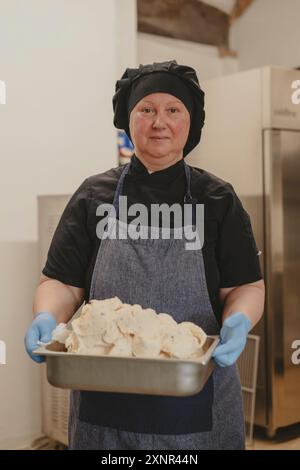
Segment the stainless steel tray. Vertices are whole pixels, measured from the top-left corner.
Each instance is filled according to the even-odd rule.
[[[209,336],[203,347],[203,354],[196,359],[190,360],[185,360],[157,358],[148,358],[82,355],[74,353],[62,352],[63,345],[52,343],[34,350],[34,354],[46,356],[47,376],[49,383],[56,387],[62,388],[95,391],[106,391],[128,393],[175,396],[189,396],[200,392],[214,369],[214,362],[211,357],[213,352],[219,341],[219,336]]]

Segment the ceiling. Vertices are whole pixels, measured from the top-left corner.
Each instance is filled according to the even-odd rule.
[[[205,3],[215,7],[227,13],[228,14],[230,14],[233,9],[235,2],[235,0],[203,0],[203,3]]]

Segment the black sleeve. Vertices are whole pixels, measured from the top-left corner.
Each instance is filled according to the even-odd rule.
[[[220,226],[220,230],[217,251],[218,262],[220,274],[220,287],[231,287],[257,281],[262,279],[261,269],[260,268],[258,252],[251,225],[250,217],[242,205],[232,186],[226,185],[228,201],[227,209]]]
[[[78,287],[84,287],[85,283],[85,277],[91,253],[91,240],[88,231],[87,225],[89,197],[88,184],[88,180],[85,180],[73,195],[67,205],[62,215],[53,237],[48,254],[46,264],[42,272],[47,276],[58,280],[66,284]]]

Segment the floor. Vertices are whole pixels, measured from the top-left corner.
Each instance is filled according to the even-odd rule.
[[[279,429],[274,439],[268,439],[263,431],[257,428],[254,433],[254,440],[252,445],[247,448],[250,450],[300,450],[300,424],[292,426],[283,429]]]

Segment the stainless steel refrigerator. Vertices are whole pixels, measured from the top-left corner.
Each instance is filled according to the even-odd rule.
[[[253,332],[261,337],[260,346],[255,423],[265,428],[271,437],[281,427],[300,422],[300,366],[292,362],[293,342],[300,339],[300,113],[300,105],[292,103],[292,95],[295,91],[291,84],[300,79],[300,71],[273,67],[264,67],[214,79],[202,83],[206,96],[206,120],[201,143],[187,159],[188,163],[203,168],[232,183],[251,219],[258,248],[262,253],[260,259],[266,285],[266,302],[264,316]]]

